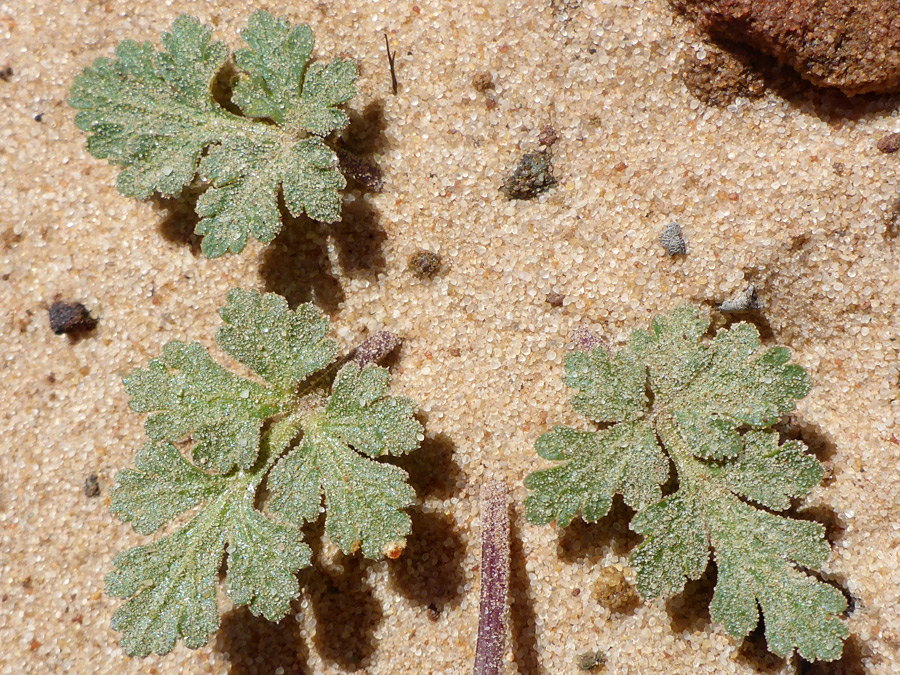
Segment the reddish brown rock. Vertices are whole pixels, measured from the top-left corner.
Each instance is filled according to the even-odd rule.
[[[886,154],[890,154],[900,150],[900,132],[889,134],[883,137],[878,141],[877,146],[878,150]]]
[[[850,95],[874,92],[889,93],[900,91],[900,10],[896,0],[746,0],[670,0],[673,7],[686,15],[714,37],[745,43],[773,56],[797,70],[800,75],[817,86],[835,87]]]

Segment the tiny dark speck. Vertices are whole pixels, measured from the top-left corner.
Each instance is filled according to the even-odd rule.
[[[597,50],[596,48],[589,48],[588,51],[590,55],[596,54]]]
[[[38,123],[42,122],[43,117],[44,113],[40,113],[34,116],[34,121],[38,122]]]
[[[100,487],[97,475],[95,474],[90,474],[85,480],[83,490],[86,497],[93,498],[100,496]]]

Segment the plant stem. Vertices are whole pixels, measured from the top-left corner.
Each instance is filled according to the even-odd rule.
[[[509,497],[506,485],[498,480],[490,480],[483,486],[481,494],[482,543],[480,611],[475,662],[473,675],[499,675],[502,660],[508,615],[509,552],[510,542]]]

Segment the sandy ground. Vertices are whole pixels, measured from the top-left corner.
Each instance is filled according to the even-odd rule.
[[[877,139],[900,128],[896,98],[846,98],[795,83],[714,108],[691,96],[680,73],[686,57],[704,53],[702,39],[661,2],[427,2],[225,3],[14,0],[0,6],[0,58],[13,72],[0,86],[0,392],[0,673],[466,673],[473,662],[478,596],[478,492],[486,475],[506,479],[514,501],[511,637],[506,673],[575,673],[577,656],[594,648],[608,651],[608,673],[900,673],[900,397],[898,393],[900,157],[877,152]],[[335,337],[346,347],[382,326],[406,338],[394,365],[394,390],[418,400],[429,437],[407,464],[419,493],[410,547],[397,561],[372,563],[336,555],[331,544],[317,545],[316,567],[301,574],[303,593],[292,616],[276,626],[225,606],[222,629],[206,648],[135,661],[125,657],[108,622],[119,602],[103,595],[103,579],[116,552],[144,540],[107,512],[109,488],[142,442],[142,417],[128,411],[121,378],[174,338],[212,343],[226,292],[233,285],[281,292],[293,303],[314,299],[332,316]],[[622,505],[596,526],[533,527],[523,521],[524,474],[543,464],[533,451],[534,439],[557,423],[584,425],[567,404],[562,365],[574,327],[587,322],[615,348],[653,316],[683,302],[716,303],[752,282],[760,289],[766,342],[786,344],[811,374],[815,385],[791,420],[829,470],[829,477],[799,509],[827,526],[834,553],[824,574],[851,596],[850,638],[840,663],[811,665],[767,655],[762,636],[736,642],[708,618],[714,572],[670,601],[645,602],[613,614],[597,605],[589,589],[600,565],[624,563],[637,541]],[[359,60],[361,75],[348,139],[385,170],[383,193],[347,190],[342,222],[332,227],[293,220],[274,244],[213,262],[198,255],[182,209],[124,198],[113,189],[117,169],[88,155],[65,98],[74,75],[125,37],[154,41],[179,13],[195,14],[233,47],[250,13],[261,7],[313,26],[321,59],[344,53]],[[535,201],[508,202],[497,189],[523,152],[537,148],[540,128],[549,123],[560,135],[553,157],[558,186]],[[50,333],[46,308],[57,294],[84,302],[100,320],[95,332],[77,341]],[[417,280],[406,269],[407,257],[419,247],[440,253],[446,269],[430,283]],[[673,218],[684,226],[689,255],[670,260],[656,239]],[[391,95],[382,32],[396,48],[400,93]],[[471,82],[483,71],[491,73],[495,106]],[[83,486],[90,473],[99,476],[100,497],[87,498]],[[550,291],[566,296],[560,308],[544,301]]]

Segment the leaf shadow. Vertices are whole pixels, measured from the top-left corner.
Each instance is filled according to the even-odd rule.
[[[407,598],[421,607],[439,612],[448,606],[454,606],[459,602],[464,584],[463,562],[466,549],[465,544],[452,517],[448,515],[415,508],[410,511],[412,526],[405,550],[399,558],[388,562],[391,586]]]
[[[709,605],[712,599],[716,581],[715,565],[709,564],[700,579],[694,580],[689,580],[682,591],[666,601],[666,611],[669,616],[670,626],[673,633],[680,634],[686,631],[693,633],[701,632],[709,629],[712,623],[709,611]]]
[[[386,268],[383,245],[387,235],[380,224],[379,213],[368,200],[359,195],[345,196],[340,222],[328,224],[316,222],[304,216],[294,217],[284,212],[282,231],[263,252],[260,273],[266,291],[278,293],[286,298],[291,308],[306,302],[313,302],[330,315],[336,314],[345,299],[343,287],[332,265],[329,255],[329,237],[334,243],[338,266],[344,274],[352,278],[363,278],[374,282]]]
[[[365,577],[365,569],[373,563],[363,558],[339,554],[328,569],[319,562],[301,573],[301,580],[316,620],[316,630],[313,640],[317,652],[324,659],[351,673],[362,669],[376,649],[375,629],[383,617],[383,610],[375,595],[374,590]]]
[[[787,660],[770,652],[765,638],[764,623],[760,620],[755,628],[740,644],[733,657],[735,662],[749,666],[759,673],[771,673],[783,671]]]
[[[459,494],[466,486],[466,476],[454,459],[455,446],[449,436],[442,434],[427,435],[417,450],[401,457],[389,460],[393,464],[405,470],[409,476],[409,481],[420,500],[428,497],[443,500]],[[421,420],[426,428],[425,420]]]
[[[307,667],[308,655],[306,643],[302,636],[298,622],[293,617],[294,609],[278,623],[271,622],[262,617],[254,617],[246,606],[231,611],[224,615],[216,639],[215,649],[226,656],[230,665],[228,672],[232,675],[268,675],[281,669],[284,675],[304,675],[309,672]]]
[[[342,285],[332,270],[328,255],[327,234],[328,225],[315,222],[304,216],[299,218],[287,217],[280,233],[264,251],[259,272],[266,291],[278,293],[287,299],[289,306],[294,307],[306,302],[313,302],[330,316],[336,314],[345,297]]]
[[[620,495],[616,495],[608,514],[595,523],[587,523],[580,518],[574,519],[567,527],[560,530],[557,545],[558,556],[568,562],[586,560],[593,564],[599,564],[610,550],[619,555],[629,554],[641,540],[640,536],[633,532],[628,526],[635,511],[626,505]]]
[[[523,548],[519,523],[523,517],[514,501],[510,507],[510,570],[509,585],[510,607],[509,619],[513,654],[513,659],[521,675],[540,675],[544,672],[539,663],[536,631],[537,621],[533,595],[526,565],[526,555]]]
[[[382,153],[388,149],[389,145],[386,134],[387,124],[384,111],[384,102],[380,99],[376,99],[369,102],[361,111],[351,108],[347,110],[349,123],[340,136],[340,143],[342,148],[358,156],[366,157],[375,154]]]
[[[863,660],[871,655],[871,649],[856,635],[850,635],[845,642],[841,658],[832,662],[809,662],[799,658],[798,675],[865,675],[868,671]]]
[[[157,195],[151,198],[156,208],[164,214],[162,218],[157,224],[157,229],[165,241],[175,244],[188,247],[195,257],[201,255],[201,245],[202,237],[194,232],[200,219],[195,210],[199,193],[187,187],[182,194],[176,197],[165,198]]]

